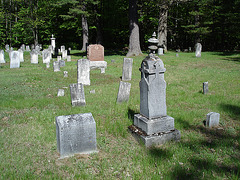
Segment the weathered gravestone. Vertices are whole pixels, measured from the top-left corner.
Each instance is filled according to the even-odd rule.
[[[207,94],[208,92],[208,82],[204,82],[203,85],[203,94]]]
[[[54,72],[56,72],[60,71],[60,65],[59,61],[55,61],[54,60],[53,65]]]
[[[62,59],[67,59],[67,50],[63,50],[62,53]]]
[[[56,129],[57,145],[57,149],[60,154],[60,158],[71,156],[75,154],[87,154],[99,152],[97,151],[96,130],[96,124],[94,119],[91,113],[85,113],[83,114],[78,114],[62,116],[58,116],[54,119],[56,119]]]
[[[12,51],[10,54],[11,58],[10,59],[10,68],[19,68],[20,67],[20,63],[19,52],[17,51]]]
[[[93,44],[95,45],[89,45],[87,51],[87,58],[91,61],[104,61],[104,48],[103,46],[98,44]]]
[[[84,91],[84,87],[83,84],[79,83],[73,83],[75,84],[70,84],[70,88],[71,100],[73,108],[75,106],[85,106],[86,104]]]
[[[46,63],[46,68],[50,68],[50,62],[48,63]]]
[[[132,76],[132,72],[133,60],[132,58],[124,58],[123,66],[122,75],[122,80],[125,81],[130,81]]]
[[[62,54],[64,50],[65,52],[65,46],[63,44],[61,47],[61,52]]]
[[[71,56],[69,54],[67,57],[67,62],[70,62],[71,60]]]
[[[64,77],[68,77],[68,71],[64,71]]]
[[[4,50],[0,50],[0,63],[7,63],[5,61]]]
[[[57,61],[60,61],[61,60],[61,56],[57,56]]]
[[[9,45],[7,44],[6,43],[5,48],[6,52],[10,51],[9,50]]]
[[[120,81],[119,89],[117,98],[117,102],[119,103],[123,102],[127,102],[129,100],[131,85],[131,83]]]
[[[55,37],[54,39],[53,35],[52,33],[51,44],[53,50],[54,50],[56,46],[55,41]]]
[[[58,96],[64,96],[64,89],[58,89],[57,97]]]
[[[38,53],[39,55],[40,53],[40,46],[38,45],[36,45],[35,49]]]
[[[42,53],[43,63],[50,63],[51,56],[50,58],[50,56],[51,54],[48,49],[44,49]],[[37,52],[38,52],[38,51],[37,50]]]
[[[220,114],[215,112],[211,112],[207,114],[206,119],[206,126],[209,127],[215,127],[219,125]]]
[[[31,63],[34,64],[38,64],[38,53],[34,48],[30,53],[31,59]]]
[[[90,61],[87,59],[80,59],[79,61],[78,59],[77,68],[77,81],[78,83],[82,83],[84,85],[90,85]]]
[[[65,61],[63,60],[59,60],[59,63],[60,67],[64,67],[65,65]]]
[[[22,51],[25,51],[25,44],[22,44],[20,48]]]
[[[164,49],[162,48],[158,48],[158,55],[164,55]]]
[[[198,42],[195,46],[196,51],[195,52],[195,56],[197,57],[201,57],[202,45],[199,43]]]
[[[18,49],[19,54],[20,62],[24,62],[23,50],[22,49]]]
[[[30,49],[29,45],[28,44],[26,47],[26,51],[28,51],[29,53]]]
[[[91,71],[93,69],[100,69],[101,71],[101,73],[105,73],[105,69],[107,68],[107,62],[105,61],[90,61],[90,67]]]
[[[154,54],[150,53],[142,62],[140,70],[141,72],[141,80],[139,84],[140,88],[140,114],[134,114],[134,125],[130,126],[129,128],[134,136],[143,141],[146,147],[149,147],[153,145],[159,145],[171,140],[180,140],[180,132],[174,128],[174,118],[167,115],[166,102],[166,83],[164,79],[164,73],[166,70],[163,63],[161,59]],[[158,43],[157,39],[153,37],[148,41],[153,44]],[[152,53],[154,51],[156,45],[149,46],[149,47]]]

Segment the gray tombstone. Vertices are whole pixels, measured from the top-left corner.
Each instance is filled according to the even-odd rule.
[[[7,51],[11,50],[9,48],[9,45],[7,43],[5,46],[5,50]]]
[[[64,73],[64,77],[68,77],[68,71],[67,71],[62,72]]]
[[[30,53],[31,59],[31,63],[34,64],[38,64],[38,55],[37,51],[33,49]]]
[[[84,91],[84,87],[83,84],[79,83],[73,83],[75,84],[70,84],[70,89],[71,99],[72,105],[73,107],[78,106],[85,106],[86,104]]]
[[[53,65],[54,72],[56,72],[60,71],[60,66],[59,61],[55,61],[54,60]]]
[[[48,49],[44,49],[42,53],[43,63],[50,63],[50,58],[51,60],[50,54],[51,54]]]
[[[60,67],[64,67],[65,65],[65,61],[63,60],[59,60],[59,63]]]
[[[208,92],[208,82],[204,82],[203,85],[203,94],[207,94]]]
[[[22,49],[18,49],[19,54],[20,62],[24,62],[23,50]]]
[[[35,49],[38,53],[39,55],[40,53],[40,46],[38,45],[36,45]]]
[[[83,114],[76,114],[72,115],[58,116],[54,119],[56,119],[56,129],[57,145],[57,149],[60,154],[60,158],[68,157],[73,155],[76,154],[87,154],[99,152],[97,151],[96,130],[96,124],[94,119],[91,113],[85,113]]]
[[[123,66],[122,75],[122,80],[125,81],[130,81],[132,76],[132,72],[133,60],[132,58],[124,58]]]
[[[195,46],[196,51],[195,52],[195,56],[197,57],[201,57],[202,45],[199,43],[198,42]]]
[[[26,51],[28,51],[29,53],[30,49],[29,45],[28,44],[26,47]]]
[[[54,50],[56,46],[55,41],[55,37],[54,39],[53,35],[52,33],[51,44],[53,50]]]
[[[71,56],[69,54],[67,57],[67,62],[70,62],[71,60]]]
[[[162,48],[158,48],[158,55],[164,55],[164,49]]]
[[[63,50],[62,53],[62,59],[67,59],[67,50]]]
[[[20,48],[22,51],[25,51],[25,44],[22,44]]]
[[[64,96],[64,89],[58,89],[57,97],[58,96]]]
[[[0,63],[7,63],[5,61],[4,50],[1,50],[0,48]]]
[[[87,59],[80,59],[79,61],[78,59],[77,68],[77,83],[82,83],[84,85],[90,85],[90,61]]]
[[[207,114],[206,119],[206,126],[209,127],[215,127],[219,125],[220,114],[215,112],[211,112]]]
[[[10,59],[10,68],[19,68],[20,67],[20,63],[19,52],[17,51],[12,51],[10,54],[11,58]]]
[[[123,102],[127,102],[129,100],[131,85],[131,83],[120,81],[119,89],[117,98],[117,102],[119,103]]]

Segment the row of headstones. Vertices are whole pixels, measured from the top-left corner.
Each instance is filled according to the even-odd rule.
[[[197,57],[201,57],[202,47],[201,43],[197,43],[195,46],[195,56]],[[190,52],[191,51],[191,47],[189,47],[189,50],[185,49],[184,52]],[[179,52],[182,51],[180,49],[176,49],[176,52]],[[176,56],[177,57],[179,57],[179,54],[177,53]]]

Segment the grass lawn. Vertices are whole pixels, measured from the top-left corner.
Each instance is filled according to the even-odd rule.
[[[146,148],[135,140],[128,131],[128,126],[133,125],[133,115],[140,112],[140,97],[139,86],[140,76],[139,67],[146,54],[141,57],[134,57],[131,92],[129,103],[116,104],[119,83],[122,72],[123,56],[107,52],[104,59],[108,64],[105,74],[100,74],[100,70],[93,70],[90,75],[91,85],[85,87],[86,107],[71,107],[69,84],[77,82],[77,68],[76,63],[78,59],[82,58],[80,51],[72,50],[72,62],[66,62],[66,66],[61,68],[61,72],[53,72],[52,63],[48,70],[39,56],[39,64],[31,64],[29,52],[24,53],[24,61],[19,69],[9,69],[9,54],[5,53],[6,64],[1,64],[0,72],[0,179],[162,179],[240,179],[240,53],[203,52],[201,58],[196,58],[194,53],[180,53],[178,58],[175,52],[169,52],[159,58],[163,60],[166,69],[165,78],[167,85],[167,114],[175,119],[175,128],[181,131],[181,141],[168,143],[159,147]],[[97,125],[97,142],[99,153],[88,155],[76,155],[70,158],[60,159],[57,150],[55,116],[77,114],[92,112]],[[206,128],[203,123],[208,112],[220,112],[220,126],[216,128]],[[207,95],[202,94],[202,83],[207,81],[209,85],[209,91]],[[65,88],[65,96],[57,97],[58,88]],[[68,71],[68,77],[63,79],[63,71]],[[96,94],[90,94],[90,90],[95,90]]]

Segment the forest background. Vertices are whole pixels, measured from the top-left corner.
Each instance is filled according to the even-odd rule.
[[[94,44],[96,43],[104,45],[105,49],[118,50],[123,50],[129,47],[129,40],[131,29],[131,5],[135,3],[137,8],[136,11],[137,23],[139,27],[139,42],[141,49],[147,50],[147,41],[155,30],[159,38],[161,38],[162,45],[167,49],[187,49],[194,46],[196,42],[201,42],[205,51],[213,51],[240,50],[240,0],[158,0],[154,1],[146,0],[87,0],[83,1],[79,0],[1,0],[0,9],[0,48],[4,48],[6,44],[18,48],[23,44],[38,44],[49,45],[52,33],[56,39],[57,46],[65,45],[74,49],[80,49],[85,50],[85,43]]]

